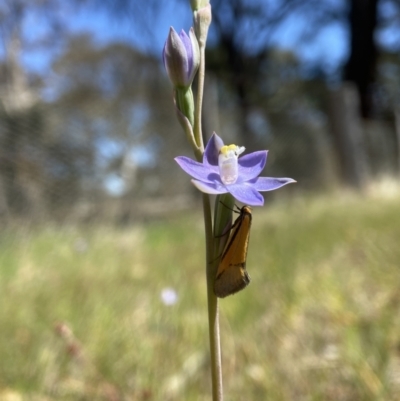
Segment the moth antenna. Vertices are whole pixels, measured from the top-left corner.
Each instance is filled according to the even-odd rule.
[[[240,209],[241,211],[240,207],[239,207],[235,204],[234,206],[238,209],[236,210],[231,208],[227,206],[224,202],[220,201],[220,203],[228,209],[235,213],[241,214],[240,213]]]

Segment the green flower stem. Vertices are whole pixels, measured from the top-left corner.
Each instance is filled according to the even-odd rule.
[[[214,283],[218,258],[215,260],[215,241],[212,226],[212,216],[209,196],[207,194],[203,194],[203,205],[206,240],[206,266],[207,288],[208,311],[209,329],[210,352],[212,387],[212,401],[223,401],[222,371],[220,338],[219,321],[218,299],[214,293]]]
[[[175,91],[175,109],[178,120],[182,127],[190,144],[191,145],[197,161],[202,162],[204,150],[200,149],[195,142],[192,125],[190,123],[189,119],[181,112],[177,106],[176,101],[176,99],[177,95]]]
[[[234,198],[228,192],[227,194],[219,195],[217,196],[215,201],[214,216],[214,235],[215,241],[214,258],[218,259],[222,252],[224,248],[229,236],[228,234],[232,225],[232,211],[234,207]]]
[[[199,42],[200,58],[200,63],[198,71],[198,83],[196,104],[195,108],[194,125],[194,136],[196,143],[199,148],[204,149],[201,120],[202,112],[202,105],[204,89],[205,65],[205,44]]]
[[[219,319],[218,299],[214,293],[214,284],[218,260],[216,248],[220,241],[214,237],[213,229],[211,208],[209,195],[203,193],[203,207],[205,228],[206,250],[206,272],[208,311],[210,352],[212,389],[212,401],[223,401],[222,370]],[[205,32],[204,40],[199,40],[200,59],[200,63],[198,71],[198,77],[197,94],[194,113],[193,135],[196,146],[195,151],[196,159],[201,162],[204,149],[203,135],[201,123],[202,113],[202,107],[204,88],[205,64],[205,39],[207,35]]]
[[[193,126],[195,118],[194,117],[194,99],[192,90],[190,86],[186,88],[175,88],[175,97],[178,108],[182,113],[183,115],[187,117],[191,125]]]

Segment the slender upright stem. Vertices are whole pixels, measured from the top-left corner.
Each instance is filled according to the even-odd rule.
[[[196,143],[199,148],[203,148],[202,126],[201,122],[202,114],[202,105],[204,89],[205,65],[205,44],[199,43],[200,55],[200,63],[198,71],[198,82],[196,103],[194,123],[194,135]]]
[[[221,352],[219,322],[218,299],[214,293],[214,283],[216,272],[216,265],[215,248],[216,244],[213,232],[212,215],[209,195],[203,193],[203,207],[205,227],[206,251],[206,272],[208,309],[209,331],[210,353],[212,388],[212,401],[223,401],[222,371],[221,358]],[[204,37],[199,41],[200,59],[200,63],[198,71],[198,77],[197,94],[195,106],[193,133],[197,148],[195,150],[196,158],[201,161],[204,149],[202,127],[201,121],[202,115],[202,107],[204,87],[205,65],[205,44],[208,28],[208,26]]]
[[[205,227],[206,243],[206,265],[207,287],[208,313],[211,368],[212,387],[213,401],[223,401],[222,371],[219,320],[218,300],[213,291],[215,275],[214,245],[215,245],[213,234],[211,209],[209,196],[207,194],[203,194],[203,206]]]

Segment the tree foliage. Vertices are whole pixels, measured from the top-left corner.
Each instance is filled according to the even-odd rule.
[[[41,217],[49,210],[59,215],[83,201],[107,202],[113,194],[127,201],[151,196],[172,195],[182,192],[184,177],[172,174],[174,156],[185,153],[185,140],[175,120],[170,86],[162,70],[159,54],[153,55],[157,33],[154,28],[165,12],[181,1],[160,8],[159,2],[138,2],[122,0],[116,2],[41,0],[6,1],[0,9],[3,56],[0,63],[0,210],[3,215],[26,213]],[[393,110],[398,108],[399,49],[396,40],[390,45],[377,38],[381,32],[400,36],[395,17],[400,9],[400,3],[395,0],[332,0],[323,2],[315,0],[234,0],[230,1],[214,0],[212,29],[207,53],[208,83],[205,106],[208,110],[205,123],[209,135],[214,129],[229,140],[245,145],[248,149],[271,148],[268,166],[272,174],[292,176],[311,186],[321,186],[331,179],[336,157],[331,146],[334,142],[328,131],[329,108],[327,100],[333,84],[339,87],[344,80],[352,80],[360,93],[362,116],[384,119],[393,125]],[[133,31],[141,36],[141,50],[125,42],[99,43],[93,35],[72,33],[70,21],[74,14],[85,8],[94,12],[105,10],[114,21],[131,21]],[[305,63],[301,50],[311,46],[323,30],[334,24],[349,32],[348,55],[336,69],[327,69],[322,62]],[[22,61],[27,53],[46,55],[48,66],[38,71]],[[282,48],[279,38],[287,32],[296,32],[295,49]],[[391,144],[390,134],[384,133],[380,139]],[[377,143],[374,134],[364,142]],[[378,172],[380,161],[374,160],[372,164]]]

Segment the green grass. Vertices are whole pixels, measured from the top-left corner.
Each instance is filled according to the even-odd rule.
[[[0,401],[43,400],[210,400],[210,388],[204,264],[204,236],[201,216],[197,214],[122,230],[108,227],[76,228],[55,226],[31,229],[11,229],[0,234]],[[286,400],[328,401],[333,400],[399,400],[400,394],[400,198],[332,197],[304,198],[255,209],[247,266],[253,282],[245,291],[220,301],[225,396],[229,401]],[[176,289],[178,302],[170,307],[161,302],[160,294],[165,287]]]

